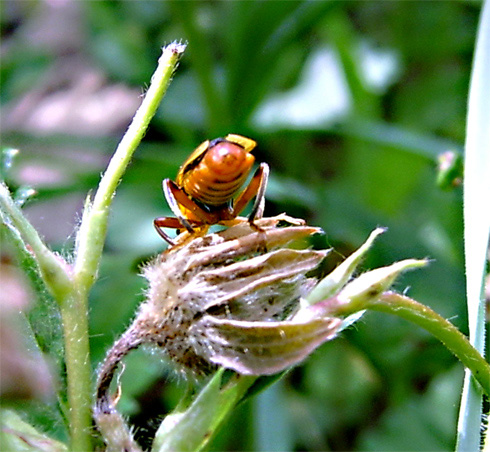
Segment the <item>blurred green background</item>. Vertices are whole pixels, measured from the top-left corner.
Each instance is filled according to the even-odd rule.
[[[466,332],[462,238],[461,186],[440,187],[436,184],[438,155],[445,151],[460,152],[464,141],[466,102],[480,2],[186,1],[14,1],[1,1],[2,51],[1,79],[2,146],[18,148],[21,152],[7,178],[11,187],[32,186],[38,192],[24,210],[52,247],[66,254],[71,250],[85,195],[96,187],[100,174],[137,108],[164,44],[179,39],[189,44],[162,105],[116,194],[101,273],[91,296],[91,344],[94,369],[115,338],[124,331],[145,293],[138,268],[166,246],[152,227],[153,218],[171,214],[161,194],[161,179],[175,176],[179,166],[202,140],[236,132],[257,140],[256,159],[271,164],[271,176],[267,194],[266,215],[288,212],[324,229],[326,233],[314,246],[335,248],[330,267],[361,244],[375,226],[388,226],[363,266],[367,269],[409,257],[433,259],[430,267],[404,276],[395,288],[430,306]],[[334,341],[321,346],[307,361],[266,392],[239,407],[213,443],[211,450],[305,450],[428,451],[453,449],[463,369],[442,345],[423,331],[399,319],[372,312]],[[156,356],[138,350],[126,359],[121,407],[137,427],[142,438],[157,427],[158,421],[178,400],[184,386]],[[21,401],[14,390],[3,402],[23,410],[26,416],[62,439],[65,433],[49,391],[37,390]],[[59,344],[56,313],[40,310],[32,301],[28,315],[39,315],[46,329],[44,351],[56,362]],[[3,247],[3,261],[10,265],[15,256]]]

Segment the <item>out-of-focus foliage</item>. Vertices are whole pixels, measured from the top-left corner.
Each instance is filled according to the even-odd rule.
[[[125,329],[144,293],[138,267],[165,246],[152,227],[153,217],[170,214],[161,193],[161,179],[175,176],[179,165],[202,140],[233,132],[258,140],[257,160],[269,162],[272,171],[265,213],[272,215],[283,211],[323,227],[327,234],[318,241],[336,248],[328,267],[357,247],[378,224],[390,229],[376,245],[365,267],[384,265],[405,257],[433,258],[430,268],[407,275],[397,290],[410,286],[410,295],[465,328],[461,188],[443,190],[436,186],[438,154],[463,147],[466,100],[480,4],[473,2],[416,2],[240,1],[227,2],[119,1],[9,1],[0,2],[2,26],[2,144],[22,150],[8,176],[11,188],[30,185],[39,193],[26,207],[27,215],[51,244],[62,251],[70,248],[84,197],[96,185],[100,173],[133,114],[154,68],[162,45],[176,39],[188,40],[188,47],[168,94],[117,193],[103,264],[91,300],[91,340],[94,368],[116,336]],[[437,341],[402,320],[371,313],[339,339],[323,346],[303,366],[292,370],[275,388],[240,406],[211,447],[215,450],[410,450],[448,450],[454,446],[456,415],[462,375],[461,368]],[[156,419],[175,405],[184,388],[155,357],[138,351],[129,357],[122,378],[121,408],[144,433],[157,427]],[[50,411],[55,402],[48,397],[43,408],[38,399],[6,402],[63,440],[60,422]],[[24,259],[13,250],[2,249],[10,259]],[[56,354],[56,346],[42,351]]]

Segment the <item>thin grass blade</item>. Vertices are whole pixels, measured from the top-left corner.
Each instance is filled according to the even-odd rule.
[[[490,210],[487,205],[490,194],[490,115],[488,96],[490,89],[490,4],[487,0],[483,5],[474,59],[469,96],[465,153],[464,215],[465,225],[465,252],[467,287],[467,297],[470,341],[480,353],[484,354],[485,330],[485,319],[483,291],[487,250],[490,230]],[[457,451],[480,450],[480,429],[482,409],[482,393],[467,370],[464,385],[459,417]]]

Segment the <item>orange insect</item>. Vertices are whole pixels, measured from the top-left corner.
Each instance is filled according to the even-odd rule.
[[[255,200],[248,218],[249,223],[255,228],[253,221],[262,217],[265,203],[264,197],[270,168],[266,163],[261,163],[248,185],[236,196],[248,177],[255,159],[251,152],[257,144],[254,140],[236,134],[230,134],[223,138],[218,138],[211,141],[208,140],[199,145],[179,169],[175,182],[169,179],[163,180],[163,191],[168,204],[175,217],[159,217],[154,220],[154,225],[159,235],[171,245],[175,244],[162,228],[186,229],[190,234],[204,234],[210,225],[219,224],[230,226],[237,223],[237,217],[255,195]]]

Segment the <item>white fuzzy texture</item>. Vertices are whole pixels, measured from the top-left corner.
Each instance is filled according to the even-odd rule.
[[[280,229],[277,224],[284,217],[258,220],[263,232],[252,231],[246,223],[237,225],[222,232],[192,239],[159,256],[144,269],[144,276],[149,282],[146,301],[141,307],[134,324],[146,343],[154,344],[173,360],[181,370],[195,374],[207,373],[218,365],[233,369],[240,373],[257,375],[276,373],[303,360],[318,345],[334,336],[339,321],[331,319],[311,319],[303,323],[288,321],[299,308],[301,299],[316,282],[305,275],[317,266],[327,253],[321,251],[288,249],[285,243],[308,236],[318,231],[300,224]]]

